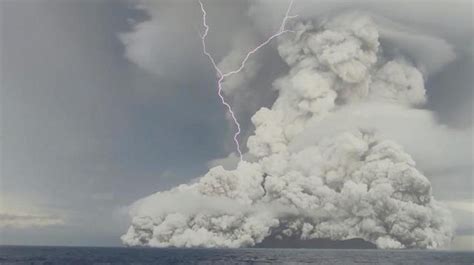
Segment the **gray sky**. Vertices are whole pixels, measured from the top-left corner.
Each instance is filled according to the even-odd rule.
[[[2,229],[1,243],[30,244],[119,245],[118,237],[125,229],[115,215],[118,210],[146,194],[172,186],[204,172],[207,161],[225,154],[222,145],[226,130],[224,116],[212,90],[212,76],[207,69],[193,69],[195,80],[162,80],[142,70],[124,58],[124,48],[118,38],[118,33],[130,30],[127,18],[144,19],[143,15],[132,9],[131,5],[114,1],[1,1],[2,17],[2,172],[1,179],[2,205],[24,212],[32,208],[43,214],[61,217],[65,224],[41,228]]]
[[[131,2],[108,0],[95,1],[23,0],[0,0],[1,36],[1,154],[0,203],[4,212],[2,217],[24,225],[0,225],[0,244],[95,245],[120,245],[119,236],[125,232],[129,223],[123,209],[136,200],[159,190],[164,190],[203,174],[207,171],[209,161],[226,156],[233,148],[227,121],[215,93],[214,74],[207,61],[202,55],[198,32],[201,28],[198,5],[196,1],[157,2],[148,14],[142,10],[137,10]],[[460,129],[472,127],[472,74],[473,70],[472,31],[472,3],[467,1],[449,5],[442,1],[427,1],[410,6],[406,0],[393,12],[365,1],[360,7],[382,14],[393,13],[391,17],[447,40],[454,48],[456,59],[445,67],[429,76],[426,83],[429,102],[425,107],[434,111],[439,121],[449,127]],[[222,2],[209,4],[209,25],[215,25],[209,39],[211,48],[219,58],[229,52],[236,37],[259,36],[265,31],[273,16],[255,26],[244,11],[248,8],[247,1]],[[469,165],[458,166],[447,172],[430,172],[435,197],[457,207],[455,214],[460,223],[458,235],[474,236],[472,186],[472,152]],[[248,87],[266,88],[285,68],[272,48],[261,52],[259,59],[266,66],[261,78],[252,81]],[[238,108],[244,128],[248,131],[250,115],[258,108],[272,102],[274,92],[264,90]],[[126,42],[123,33],[138,31],[132,26],[149,22],[151,34],[133,34],[132,44]],[[322,1],[320,10],[337,9]],[[282,9],[276,4],[273,12],[278,16]],[[337,2],[345,8],[355,3]],[[309,3],[301,1],[301,9]]]

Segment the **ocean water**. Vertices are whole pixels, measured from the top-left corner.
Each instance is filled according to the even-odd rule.
[[[214,264],[223,264],[227,265],[240,264],[329,264],[333,265],[370,264],[398,264],[402,265],[417,264],[441,265],[458,264],[474,265],[474,252],[428,251],[410,251],[406,250],[396,251],[374,250],[340,250],[318,249],[168,249],[134,248],[72,247],[40,247],[0,246],[0,264],[5,265],[9,264],[48,265],[56,264],[60,265],[117,264],[131,264],[135,265],[150,264],[197,264],[201,265]]]

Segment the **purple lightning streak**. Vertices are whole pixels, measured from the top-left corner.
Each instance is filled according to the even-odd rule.
[[[209,27],[206,20],[207,13],[202,2],[199,1],[202,13],[203,23],[205,30],[201,37],[203,52],[209,59],[217,74],[218,78],[217,82],[218,94],[222,104],[226,107],[230,115],[237,130],[236,131],[233,138],[241,161],[243,160],[243,156],[238,139],[241,132],[241,127],[230,104],[226,101],[223,95],[223,89],[222,84],[225,78],[238,73],[242,71],[251,55],[255,53],[274,39],[283,34],[290,31],[285,29],[286,24],[288,19],[293,18],[297,16],[290,16],[289,14],[291,10],[293,4],[293,0],[291,0],[287,9],[284,17],[278,31],[252,50],[248,52],[240,64],[240,66],[235,70],[224,73],[219,68],[211,54],[207,51],[206,44],[206,38],[209,31]]]

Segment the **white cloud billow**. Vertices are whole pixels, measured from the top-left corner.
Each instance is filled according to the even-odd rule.
[[[336,240],[360,238],[375,244],[380,248],[446,248],[452,239],[453,225],[450,213],[432,197],[430,181],[416,167],[415,160],[395,141],[408,139],[393,131],[411,130],[402,124],[392,123],[391,118],[398,122],[406,117],[409,123],[437,127],[429,112],[413,108],[426,102],[422,71],[403,57],[389,58],[384,55],[379,42],[379,30],[370,17],[356,13],[347,13],[318,25],[308,22],[294,24],[295,32],[280,39],[277,46],[279,54],[289,67],[289,72],[275,81],[273,86],[280,94],[271,108],[262,108],[251,118],[256,130],[249,138],[247,160],[240,162],[235,170],[226,170],[220,166],[214,167],[195,183],[181,185],[168,191],[158,192],[137,202],[131,208],[132,224],[121,240],[128,245],[163,247],[243,247],[255,245],[270,235],[283,240],[288,237],[304,239],[325,238]]]

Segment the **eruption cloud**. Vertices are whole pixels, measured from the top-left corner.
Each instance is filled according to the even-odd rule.
[[[271,108],[261,108],[251,118],[256,129],[247,142],[246,162],[242,159],[232,171],[217,166],[193,183],[180,185],[167,191],[158,192],[136,202],[131,207],[132,222],[122,241],[129,246],[176,247],[247,247],[256,245],[266,238],[307,240],[319,238],[337,240],[360,238],[374,244],[379,248],[443,248],[449,246],[453,236],[453,224],[450,212],[433,197],[430,182],[417,167],[416,161],[387,132],[394,130],[411,130],[403,121],[422,124],[433,124],[430,112],[419,108],[426,100],[423,73],[400,54],[393,58],[385,54],[379,38],[379,29],[369,15],[355,12],[338,15],[318,23],[311,21],[296,22],[290,30],[295,33],[278,37],[277,51],[289,70],[273,82],[273,88],[279,93]],[[222,90],[221,81],[227,76],[238,73],[243,67],[251,52],[236,71],[224,73],[217,67],[213,58],[206,50],[205,41],[208,29],[205,19],[206,13],[202,7],[205,31],[202,37],[204,52],[210,59],[219,76],[218,89]],[[286,30],[287,11],[278,35]],[[220,93],[223,104],[232,110]]]
[[[241,61],[240,66],[236,69],[225,73],[219,68],[211,54],[207,51],[206,44],[206,38],[209,31],[209,27],[206,20],[207,13],[202,2],[200,0],[199,2],[202,13],[203,24],[204,28],[204,32],[201,36],[201,40],[203,49],[203,53],[208,57],[213,67],[216,72],[218,78],[217,83],[217,92],[222,104],[226,107],[236,128],[233,139],[241,162],[243,160],[243,156],[239,142],[238,138],[241,132],[241,127],[231,106],[225,99],[222,92],[223,90],[223,83],[225,78],[240,73],[244,68],[246,63],[252,55],[272,41],[272,40],[285,33],[290,31],[285,29],[285,27],[288,19],[297,17],[289,15],[291,8],[293,4],[293,0],[291,0],[289,4],[282,22],[278,31],[256,47],[247,53],[243,60]]]

